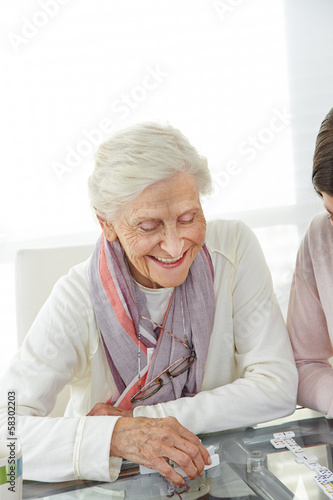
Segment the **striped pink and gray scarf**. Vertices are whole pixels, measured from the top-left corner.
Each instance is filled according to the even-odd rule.
[[[88,272],[93,306],[109,366],[118,391],[111,397],[111,404],[124,409],[132,409],[131,397],[139,390],[138,361],[140,355],[141,387],[153,379],[174,361],[188,354],[184,346],[161,329],[155,328],[153,324],[141,316],[150,317],[144,292],[137,287],[132,277],[123,249],[118,241],[111,243],[102,235],[98,241],[92,256]],[[215,298],[213,286],[213,268],[210,255],[204,244],[190,267],[188,275],[183,284],[175,288],[163,321],[163,326],[183,341],[186,334],[190,345],[194,346],[197,358],[189,370],[162,387],[156,394],[135,405],[154,404],[193,395],[199,392],[202,384],[210,337],[213,327],[215,311]],[[147,348],[155,348],[151,361],[147,364]],[[138,336],[140,332],[140,343]]]

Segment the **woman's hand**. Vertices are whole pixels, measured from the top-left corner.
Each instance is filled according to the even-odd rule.
[[[131,410],[123,410],[108,404],[102,403],[97,403],[87,415],[88,416],[108,416],[106,415],[115,416],[132,417],[133,415],[133,411]]]
[[[202,475],[205,466],[211,463],[209,453],[201,443],[198,437],[184,427],[173,417],[155,419],[143,417],[131,418],[125,417],[118,419],[113,432],[110,449],[110,456],[120,457],[156,470],[177,486],[184,486],[185,482],[183,477],[167,462],[171,460],[184,470],[190,480]]]

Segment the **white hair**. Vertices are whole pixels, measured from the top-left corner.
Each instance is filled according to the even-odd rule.
[[[113,136],[100,146],[95,156],[95,168],[88,182],[90,201],[97,215],[109,222],[116,219],[123,207],[140,195],[145,188],[157,182],[168,179],[179,172],[193,175],[200,195],[207,195],[211,190],[211,178],[206,158],[198,154],[197,150],[191,145],[186,137],[178,130],[169,125],[164,126],[153,122],[148,122],[135,125],[116,132]]]

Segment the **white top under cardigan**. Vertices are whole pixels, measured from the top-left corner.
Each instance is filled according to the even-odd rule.
[[[53,482],[83,478],[93,480],[111,481],[117,479],[122,459],[109,457],[110,443],[114,426],[119,417],[101,416],[85,416],[97,402],[107,402],[115,388],[99,335],[92,306],[87,274],[89,260],[72,268],[68,275],[59,280],[31,328],[22,347],[15,356],[0,385],[0,438],[7,438],[7,391],[16,391],[17,414],[16,433],[23,450],[25,479],[34,479]],[[250,229],[239,221],[213,221],[208,223],[206,242],[211,255],[215,274],[214,286],[216,301],[215,323],[211,337],[201,393],[192,398],[186,398],[150,406],[142,406],[134,409],[134,416],[158,417],[175,416],[181,424],[197,434],[252,425],[292,413],[295,407],[297,384],[297,373],[284,321],[272,290],[271,277],[258,242]],[[66,383],[71,383],[72,397],[64,418],[46,418],[54,404],[57,395]]]

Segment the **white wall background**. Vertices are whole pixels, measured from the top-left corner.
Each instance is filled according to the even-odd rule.
[[[14,256],[18,248],[68,244],[95,241],[99,231],[88,205],[86,183],[93,166],[93,154],[98,144],[117,129],[138,121],[147,120],[167,121],[181,129],[208,159],[214,180],[215,192],[204,204],[207,217],[241,218],[254,228],[261,242],[271,269],[282,310],[286,312],[290,280],[300,237],[313,214],[322,209],[311,188],[311,171],[315,137],[324,116],[333,105],[333,33],[331,27],[333,4],[330,0],[123,0],[16,0],[0,3],[0,24],[2,35],[0,42],[2,75],[0,80],[1,130],[0,233],[0,373],[16,348],[14,284]]]

